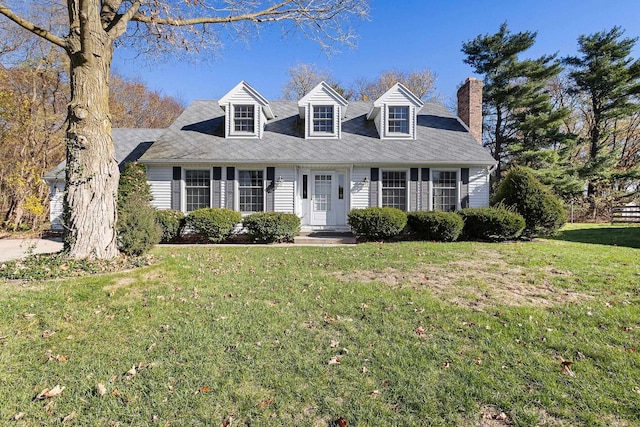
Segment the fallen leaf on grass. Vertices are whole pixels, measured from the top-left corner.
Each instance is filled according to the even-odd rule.
[[[443,364],[443,368],[445,369],[449,369],[450,367],[450,363],[449,361],[445,361]]]
[[[30,319],[36,316],[36,314],[30,313],[24,313],[23,316],[25,319]]]
[[[577,375],[571,370],[571,366],[573,362],[569,361],[565,361],[563,360],[561,364],[563,367],[562,373],[566,374],[572,377],[574,377]]]
[[[378,397],[376,396],[380,395],[380,391],[376,389],[376,390],[371,391],[370,394],[373,397]]]
[[[207,393],[211,391],[210,387],[206,386],[204,386],[200,388],[199,391],[203,393]]]
[[[19,412],[12,417],[14,421],[17,421],[24,417],[25,413],[21,412]]]
[[[67,356],[63,355],[56,355],[54,356],[51,351],[52,350],[47,350],[46,354],[47,356],[48,361],[65,362],[68,360]]]
[[[49,338],[55,334],[56,333],[48,330],[44,330],[46,331],[43,331],[41,336],[46,339]]]
[[[65,387],[61,387],[57,385],[52,389],[46,388],[41,391],[34,399],[35,400],[42,400],[60,395],[65,389]]]
[[[328,364],[331,365],[336,365],[341,363],[339,359],[337,357],[333,357],[329,359]]]
[[[259,408],[261,408],[268,405],[272,404],[274,401],[273,397],[257,404],[256,406]]]
[[[224,419],[220,426],[221,427],[229,427],[231,424],[233,420],[233,415],[231,415]]]
[[[77,417],[77,414],[74,410],[73,412],[66,416],[62,419],[62,423],[65,423],[72,420]]]
[[[414,332],[419,336],[421,336],[425,335],[426,331],[422,326],[421,326],[414,328]]]
[[[335,340],[331,340],[330,347],[333,348],[337,348],[339,345],[339,341]]]
[[[135,364],[132,368],[125,373],[125,377],[126,379],[130,379],[134,377],[136,374],[136,369]]]
[[[340,417],[334,422],[335,426],[340,427],[347,427],[348,424],[347,423],[346,419],[342,417]]]
[[[107,393],[105,392],[107,391],[106,388],[102,383],[98,383],[97,386],[97,391],[99,396],[102,396]]]

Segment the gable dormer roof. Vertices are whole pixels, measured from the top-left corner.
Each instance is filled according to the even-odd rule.
[[[401,104],[413,106],[417,111],[425,104],[407,88],[405,86],[398,82],[383,94],[379,98],[375,100],[371,109],[367,115],[367,120],[372,120],[379,114],[383,106],[389,104],[399,105]]]
[[[299,112],[300,118],[305,119],[305,108],[309,105],[318,105],[329,104],[341,106],[342,117],[346,117],[348,102],[334,89],[323,80],[301,99],[298,102]]]
[[[226,107],[229,103],[236,104],[250,103],[259,105],[261,108],[263,113],[267,119],[273,119],[275,117],[267,99],[245,81],[243,80],[223,96],[218,102],[219,106],[226,111]]]

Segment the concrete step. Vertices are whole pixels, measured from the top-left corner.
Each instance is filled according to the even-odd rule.
[[[294,243],[302,245],[329,245],[352,244],[356,244],[356,239],[351,232],[331,232],[323,231],[321,232],[304,232],[294,238]]]

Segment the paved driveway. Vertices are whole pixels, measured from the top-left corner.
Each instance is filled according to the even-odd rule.
[[[0,262],[26,257],[28,255],[36,253],[46,253],[57,252],[62,249],[63,245],[60,239],[0,239]]]

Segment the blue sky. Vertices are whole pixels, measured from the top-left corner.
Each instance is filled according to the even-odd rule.
[[[247,43],[226,39],[224,48],[217,52],[216,58],[198,61],[197,56],[190,61],[175,59],[165,63],[153,63],[125,51],[116,52],[113,69],[124,76],[139,78],[151,88],[181,99],[187,104],[196,99],[218,99],[241,80],[245,80],[269,100],[279,99],[289,68],[301,63],[310,63],[328,71],[346,87],[359,78],[373,79],[382,71],[392,68],[407,71],[428,68],[437,75],[436,92],[447,105],[452,105],[456,90],[466,77],[473,76],[472,68],[463,63],[462,43],[482,34],[492,34],[498,31],[500,24],[506,21],[512,32],[537,31],[536,43],[526,54],[531,57],[558,52],[560,56],[576,54],[578,35],[607,30],[616,25],[624,28],[626,37],[640,37],[640,0],[487,0],[483,1],[447,0],[371,0],[370,19],[352,23],[360,36],[354,49],[342,48],[340,53],[327,57],[317,45],[296,34],[282,37],[279,28],[264,28]],[[640,41],[632,54],[636,58],[640,57]]]

